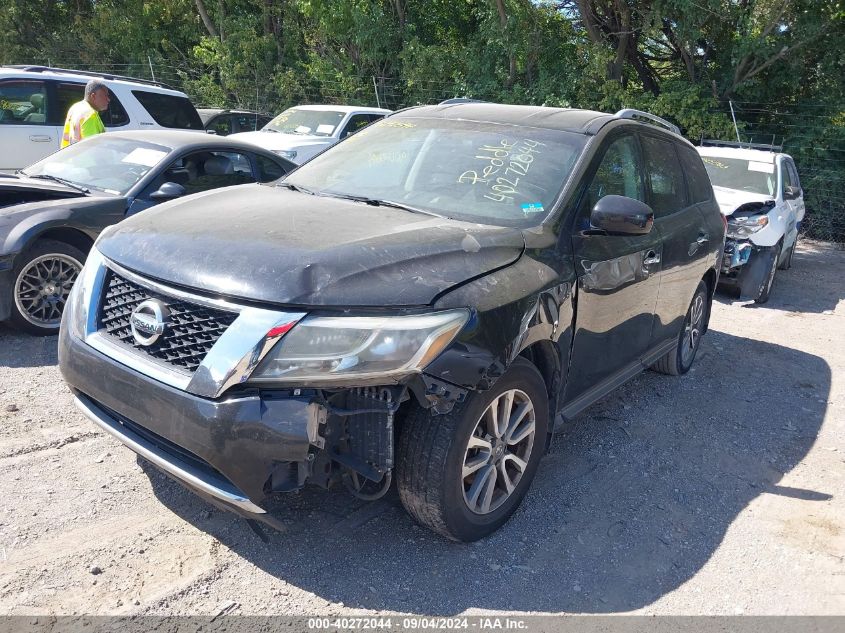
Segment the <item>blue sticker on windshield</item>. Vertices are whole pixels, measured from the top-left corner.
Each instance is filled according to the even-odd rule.
[[[540,213],[544,211],[543,205],[539,201],[534,203],[524,203],[521,205],[522,213],[526,215],[536,213]]]

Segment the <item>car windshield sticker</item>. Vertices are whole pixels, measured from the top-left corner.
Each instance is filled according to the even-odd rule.
[[[534,159],[542,152],[544,143],[529,139],[515,140],[501,139],[499,144],[487,144],[477,149],[475,159],[482,161],[481,170],[467,170],[458,177],[457,182],[462,184],[481,185],[486,189],[485,198],[498,202],[513,202],[515,196],[520,195],[520,179],[527,177]]]
[[[294,132],[301,134],[307,134],[311,132],[311,128],[307,126],[303,125],[300,125],[295,128]]]
[[[153,167],[168,153],[163,151],[146,148],[137,148],[121,159],[121,163],[126,163],[140,165],[148,167]]]
[[[775,168],[774,164],[753,161],[749,161],[748,166],[748,170],[751,171],[760,172],[770,174],[774,173]]]
[[[522,212],[526,215],[543,212],[544,210],[542,203],[538,202],[533,203],[523,203],[521,206]]]
[[[323,134],[330,135],[335,130],[335,126],[331,124],[321,124],[317,126],[316,133],[319,134]]]

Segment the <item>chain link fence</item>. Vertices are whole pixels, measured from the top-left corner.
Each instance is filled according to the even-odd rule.
[[[795,159],[804,192],[806,214],[801,229],[802,237],[836,243],[845,249],[845,107],[827,104],[779,104],[734,101],[743,141],[773,143]],[[366,76],[335,78],[315,78],[299,76],[288,78],[281,87],[256,72],[253,86],[247,85],[240,94],[229,96],[227,106],[250,109],[273,115],[288,107],[301,103],[349,104],[381,107],[395,110],[416,105],[435,104],[450,98],[467,97],[482,100],[495,100],[499,87],[491,87],[489,94],[482,88],[453,81],[419,81],[380,76]],[[199,105],[207,105],[197,100],[196,90],[203,82],[211,79],[209,72],[174,62],[146,56],[133,63],[90,63],[82,65],[73,59],[37,60],[41,64],[155,80],[184,91]]]

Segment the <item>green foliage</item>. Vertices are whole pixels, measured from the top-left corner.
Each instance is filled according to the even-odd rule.
[[[780,139],[796,159],[821,224],[845,241],[845,127],[845,2],[841,0],[452,0],[78,0],[72,3],[49,0],[5,0],[0,16],[0,63],[46,63],[157,78],[182,88],[203,105],[249,107],[272,113],[301,102],[346,102],[398,108],[462,95],[499,102],[590,108],[611,112],[627,106],[645,109],[677,123],[688,137],[735,138],[728,102],[734,103],[743,139]]]

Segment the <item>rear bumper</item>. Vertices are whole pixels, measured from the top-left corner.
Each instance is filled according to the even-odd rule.
[[[215,400],[199,397],[158,382],[106,356],[72,335],[63,327],[59,342],[59,361],[62,374],[74,393],[77,405],[92,421],[159,468],[188,486],[245,514],[260,514],[265,511],[260,505],[270,491],[270,483],[274,473],[279,477],[309,460],[313,448],[309,440],[309,426],[313,434],[319,418],[318,404],[310,404],[311,396],[306,393],[294,397],[290,392],[261,392],[257,390]]]

